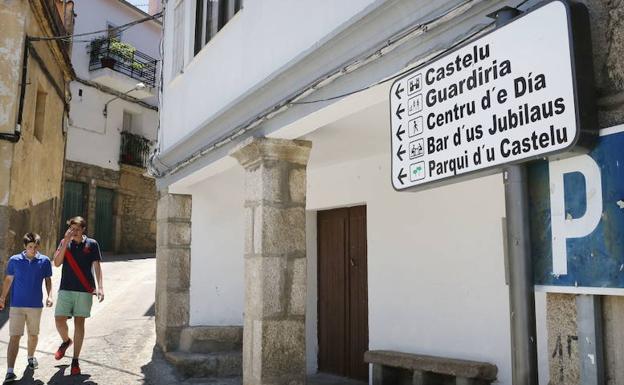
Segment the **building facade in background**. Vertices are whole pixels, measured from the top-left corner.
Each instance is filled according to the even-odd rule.
[[[245,384],[302,383],[305,374],[320,371],[366,380],[370,370],[363,360],[363,351],[379,349],[488,362],[498,366],[498,383],[511,385],[510,307],[505,275],[504,231],[505,201],[502,175],[497,174],[417,192],[396,192],[390,182],[390,114],[390,78],[448,51],[476,33],[494,27],[488,15],[504,6],[518,6],[524,12],[539,2],[394,0],[314,1],[235,1],[171,0],[165,3],[163,85],[159,153],[154,160],[160,194],[158,212],[157,280],[167,289],[157,292],[156,323],[158,342],[169,358],[190,375],[244,376]],[[624,123],[624,52],[622,10],[613,1],[588,1],[600,128]],[[537,339],[540,383],[578,385],[581,358],[574,339],[576,323],[574,295],[536,293]],[[621,322],[624,300],[619,296],[604,296],[606,383],[623,383]],[[197,354],[201,352],[216,371],[198,372]]]
[[[62,202],[62,180],[70,97],[69,82],[74,77],[70,61],[70,42],[62,40],[43,41],[36,39],[63,36],[71,33],[73,28],[72,2],[49,0],[31,1],[3,1],[0,5],[0,22],[2,33],[0,44],[0,254],[2,262],[0,269],[3,273],[8,258],[23,248],[22,237],[28,231],[38,232],[42,238],[42,253],[50,255],[56,246]]]
[[[64,190],[63,219],[82,214],[87,220],[89,234],[97,239],[104,251],[123,253],[153,252],[155,248],[156,221],[156,193],[153,179],[146,174],[147,160],[157,140],[158,118],[159,48],[161,25],[159,20],[148,20],[126,29],[115,28],[151,16],[125,1],[117,0],[78,1],[76,8],[75,34],[101,30],[108,32],[74,39],[72,62],[77,77],[71,84],[72,99],[69,118]]]

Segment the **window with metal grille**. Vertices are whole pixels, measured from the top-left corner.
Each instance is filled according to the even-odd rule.
[[[195,18],[194,54],[197,54],[214,36],[242,7],[242,0],[196,0]]]

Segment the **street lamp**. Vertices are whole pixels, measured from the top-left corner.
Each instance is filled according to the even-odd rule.
[[[141,82],[136,84],[136,86],[122,94],[125,95],[133,91],[137,90],[141,90],[146,88],[146,85]],[[104,118],[105,117],[107,116],[107,110],[108,104],[115,100],[119,98],[121,96],[116,96],[105,103],[103,111]]]

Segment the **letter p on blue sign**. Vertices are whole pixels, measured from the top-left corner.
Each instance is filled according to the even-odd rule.
[[[531,239],[531,247],[535,285],[547,291],[588,294],[624,295],[624,150],[624,125],[601,130],[596,146],[590,153],[548,162],[536,162],[529,165],[529,196]]]

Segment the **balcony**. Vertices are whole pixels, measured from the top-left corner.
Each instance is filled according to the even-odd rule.
[[[120,92],[125,92],[134,87],[137,82],[142,82],[148,87],[141,91],[136,91],[131,95],[141,99],[156,95],[155,92],[158,60],[151,57],[137,50],[133,47],[114,38],[99,38],[91,42],[89,52],[90,56],[89,69],[92,73],[93,80],[112,88]]]
[[[141,136],[125,131],[121,131],[120,163],[134,166],[146,169],[149,158],[152,144],[151,141]]]

